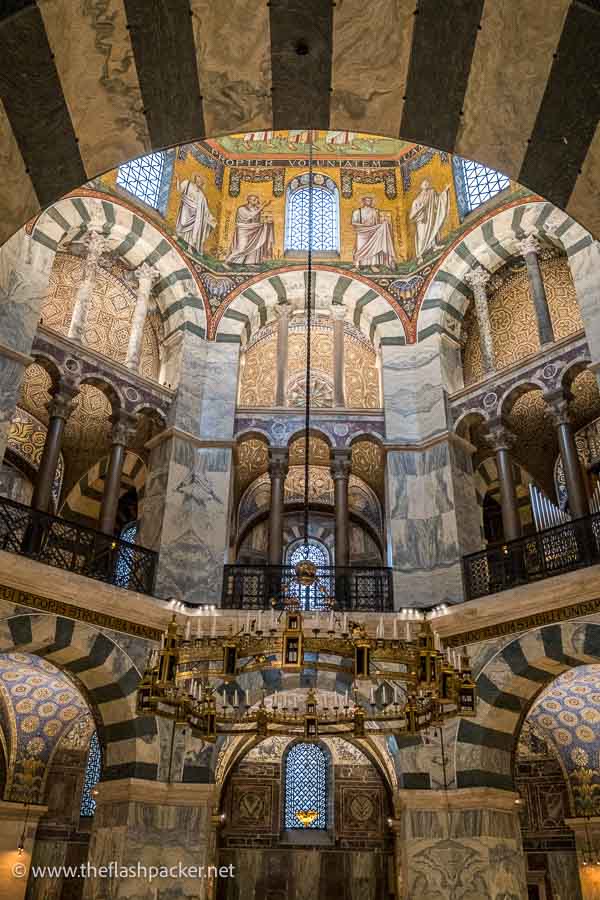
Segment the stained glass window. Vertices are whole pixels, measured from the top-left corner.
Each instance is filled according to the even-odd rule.
[[[322,748],[313,743],[300,743],[294,745],[287,756],[285,770],[285,829],[327,829],[328,788],[327,781],[327,757]]]
[[[151,206],[158,209],[165,168],[165,152],[156,152],[133,160],[119,167],[117,178],[117,186],[124,188],[136,197]]]
[[[454,168],[458,200],[462,215],[465,215],[510,186],[510,179],[503,174],[474,161],[454,157]]]
[[[297,563],[307,559],[315,564],[317,568],[317,579],[311,586],[303,586],[294,580],[290,584],[290,593],[292,597],[298,597],[301,609],[330,609],[327,599],[329,593],[329,573],[324,567],[330,566],[330,557],[327,549],[322,543],[310,539],[308,545],[303,542],[292,547],[288,553],[288,565],[294,568]]]
[[[120,545],[116,565],[116,583],[120,586],[128,586],[131,575],[132,561],[132,551],[127,547]],[[130,543],[135,543],[138,525],[136,521],[125,527],[121,532],[120,539]]]
[[[337,187],[332,180],[322,175],[314,174],[312,186],[312,251],[339,252],[339,224]],[[307,251],[309,240],[309,213],[310,189],[307,175],[295,179],[289,184],[287,196],[285,250]]]
[[[80,815],[83,817],[90,817],[94,815],[96,807],[96,801],[94,797],[93,792],[100,779],[102,762],[100,745],[96,730],[92,734],[90,741],[80,808]]]

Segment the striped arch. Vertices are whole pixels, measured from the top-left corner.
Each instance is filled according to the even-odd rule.
[[[314,271],[312,288],[316,309],[329,310],[334,305],[342,305],[346,308],[348,319],[377,347],[381,344],[403,345],[407,342],[402,322],[395,309],[393,299],[368,279],[352,277],[317,266]],[[232,294],[226,307],[217,320],[216,340],[246,343],[256,331],[276,318],[279,304],[289,304],[292,309],[304,308],[306,288],[306,269],[299,268],[258,279],[251,286]]]
[[[535,629],[510,642],[487,663],[477,679],[478,697],[477,717],[471,719],[461,718],[458,729],[456,747],[456,771],[457,787],[493,787],[508,790],[513,790],[512,758],[523,720],[532,702],[546,685],[563,672],[573,667],[600,662],[600,625],[586,622],[568,622]]]
[[[204,337],[206,332],[206,314],[202,288],[185,258],[175,243],[152,223],[123,203],[103,195],[86,192],[80,196],[70,196],[59,201],[41,214],[32,229],[32,241],[55,252],[67,242],[80,239],[91,226],[102,231],[107,238],[111,249],[133,269],[144,263],[153,266],[160,274],[153,291],[163,323],[166,340],[173,332],[186,328]]]
[[[89,519],[95,520],[99,518],[105,479],[108,468],[109,456],[105,456],[91,467],[79,480],[70,491],[61,508],[60,515],[66,518],[82,516]],[[126,451],[121,480],[120,497],[132,487],[136,489],[139,501],[143,496],[146,475],[146,466],[142,459],[132,451]]]
[[[422,340],[435,333],[442,333],[460,339],[464,317],[473,293],[465,278],[472,270],[482,267],[493,272],[519,253],[518,242],[527,234],[535,234],[543,241],[553,243],[565,250],[570,260],[593,241],[591,236],[566,214],[550,203],[541,201],[525,203],[505,209],[474,228],[455,244],[441,260],[429,283],[419,313],[416,339]]]
[[[156,718],[148,716],[139,717],[136,713],[136,691],[141,675],[128,654],[104,633],[86,624],[51,614],[27,613],[8,617],[0,622],[0,652],[21,651],[41,656],[77,678],[84,688],[100,719],[98,734],[103,750],[103,781],[131,777],[157,780],[160,755],[159,739]]]
[[[489,456],[478,467],[474,474],[475,489],[483,520],[483,505],[485,497],[488,493],[500,503],[500,489],[497,463],[494,456]],[[532,521],[532,516],[529,492],[529,485],[534,481],[529,473],[521,466],[513,460],[513,466],[518,506],[522,526],[529,525]]]

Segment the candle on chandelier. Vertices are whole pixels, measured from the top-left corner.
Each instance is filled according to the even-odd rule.
[[[257,616],[257,631],[262,631],[262,612],[263,611],[259,610]]]
[[[190,639],[191,629],[191,621],[188,617],[188,619],[185,626],[185,640],[189,640]]]
[[[239,696],[237,688],[234,693],[234,706],[237,708],[239,705]]]
[[[398,621],[397,617],[394,618],[393,629],[393,636],[394,640],[398,640]]]
[[[212,616],[211,619],[211,635],[212,637],[216,636],[216,629],[217,621],[216,616]]]
[[[373,706],[375,703],[375,690],[373,686],[371,688],[370,698],[370,702]]]
[[[199,616],[197,617],[196,630],[196,637],[199,638],[201,637],[202,628],[201,623],[201,617]]]
[[[408,621],[406,624],[406,631],[405,635],[406,641],[410,641],[410,627]]]
[[[347,613],[344,613],[343,618],[343,622],[342,629],[343,633],[347,633],[348,629],[347,626],[348,620]]]
[[[377,636],[379,637],[383,637],[384,635],[384,628],[383,619],[381,616],[379,620],[378,631]]]
[[[271,629],[275,629],[275,611],[273,607],[271,610],[271,620],[270,625]]]

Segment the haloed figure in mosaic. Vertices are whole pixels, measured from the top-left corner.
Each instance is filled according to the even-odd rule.
[[[441,245],[438,240],[439,234],[448,214],[449,204],[449,186],[439,193],[434,189],[429,180],[424,179],[421,183],[419,192],[415,198],[411,207],[409,217],[415,228],[415,250],[418,261],[422,260],[424,255],[427,251],[440,249]]]
[[[370,268],[377,271],[382,265],[389,268],[395,267],[396,261],[391,223],[388,215],[375,207],[375,201],[373,195],[365,195],[361,201],[361,207],[353,211],[351,221],[355,232],[356,240],[354,254],[354,263],[357,268]]]
[[[235,229],[230,252],[226,259],[226,264],[258,264],[273,257],[274,229],[272,218],[263,217],[263,210],[270,204],[270,200],[262,204],[258,196],[250,194],[245,204],[237,209]]]
[[[175,228],[177,236],[181,238],[194,250],[201,254],[206,240],[218,222],[210,211],[206,197],[203,190],[206,184],[205,179],[198,175],[194,175],[191,180],[178,181],[177,188],[181,195],[180,207]]]

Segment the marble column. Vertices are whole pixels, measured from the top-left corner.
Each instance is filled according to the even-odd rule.
[[[48,406],[49,416],[49,422],[46,436],[31,502],[31,507],[36,510],[49,511],[53,485],[60,454],[62,440],[66,422],[73,409],[73,402],[78,392],[78,388],[63,382],[56,389]]]
[[[284,520],[284,497],[285,481],[288,470],[289,453],[287,448],[269,448],[269,473],[271,484],[271,496],[269,516],[269,549],[268,556],[269,564],[277,566],[282,565]]]
[[[28,356],[0,343],[0,382],[3,388],[0,392],[0,462],[3,457],[11,425],[19,399],[22,380],[27,367],[34,361],[32,357]]]
[[[111,450],[104,485],[98,526],[100,531],[112,535],[115,528],[120,492],[122,473],[127,446],[133,435],[137,418],[121,409],[111,417],[112,428],[111,435]]]
[[[276,394],[275,405],[283,408],[286,404],[286,390],[287,380],[288,358],[289,320],[289,313],[290,307],[286,304],[280,304],[277,309],[278,313],[277,340],[277,369]]]
[[[470,286],[473,292],[475,313],[478,324],[480,344],[484,371],[485,375],[491,375],[495,369],[495,360],[486,287],[491,274],[481,267],[470,272],[465,276],[465,280]]]
[[[229,546],[230,506],[232,499],[232,456],[239,359],[239,344],[209,342],[186,330],[180,344],[176,366],[179,379],[166,430],[149,442],[150,457],[138,540],[141,545],[159,551],[156,587],[158,596],[195,604],[220,604],[223,570]]]
[[[539,259],[540,244],[534,235],[530,234],[518,243],[519,251],[522,255],[526,264],[531,294],[535,311],[540,344],[543,348],[555,342],[554,333],[549,311]]]
[[[334,483],[335,523],[335,562],[336,566],[344,567],[349,565],[349,505],[348,490],[351,467],[351,451],[344,449],[333,449],[331,456],[331,473]]]
[[[134,271],[138,281],[136,301],[130,334],[125,365],[137,373],[139,369],[143,340],[143,332],[150,304],[150,298],[152,287],[159,276],[158,270],[144,263]]]
[[[7,802],[0,800],[0,879],[2,900],[22,900],[26,897],[28,881],[36,833],[40,818],[48,812],[48,806],[30,805],[26,806],[22,803]],[[22,842],[22,852],[17,851]]]
[[[562,391],[544,395],[556,426],[559,449],[562,461],[568,498],[569,511],[573,519],[581,518],[589,515],[590,510],[588,492],[578,453],[569,411],[568,403],[571,398]]]
[[[569,818],[565,819],[565,824],[573,830],[575,836],[579,881],[579,885],[581,892],[582,900],[600,900],[600,866],[595,864],[600,858],[600,816],[592,816],[588,818],[584,817]],[[574,890],[572,896],[577,896]]]
[[[489,444],[495,452],[499,482],[504,536],[506,542],[519,538],[522,533],[522,527],[518,504],[512,457],[510,451],[513,441],[513,437],[507,429],[500,424],[491,424],[490,433],[487,438]]]
[[[168,897],[177,900],[191,897],[206,900],[214,896],[215,876],[213,805],[216,798],[216,787],[208,784],[151,782],[136,779],[102,782],[98,785],[97,807],[92,826],[88,858],[90,877],[85,878],[83,900],[104,900],[108,897]],[[112,864],[135,867],[137,876],[121,879],[114,870],[101,878],[98,868]],[[166,877],[158,877],[156,871],[163,866]],[[218,872],[222,878],[232,877],[224,872]],[[153,881],[150,877],[151,866],[154,870]]]
[[[344,325],[346,310],[343,305],[337,304],[332,306],[333,327],[334,341],[334,406],[343,408],[345,404],[344,373]]]
[[[394,569],[394,601],[397,608],[406,606],[427,607],[440,603],[460,602],[463,598],[461,560],[463,555],[482,548],[481,516],[472,472],[472,455],[475,448],[452,432],[452,424],[448,418],[447,395],[463,387],[459,344],[443,335],[434,335],[418,344],[401,347],[384,345],[381,349],[386,440],[386,505],[388,544],[388,563]]]
[[[395,827],[400,845],[399,854],[403,876],[398,900],[415,900],[433,895],[440,900],[455,900],[460,897],[502,897],[519,899],[527,897],[526,874],[526,860],[523,852],[518,807],[514,804],[518,796],[512,792],[486,788],[465,788],[446,792],[434,790],[400,790],[394,798],[399,826]]]
[[[89,309],[97,271],[102,255],[108,251],[109,245],[105,237],[100,233],[94,230],[89,230],[83,240],[88,250],[84,265],[83,278],[78,287],[68,335],[71,340],[82,342],[87,314]]]

